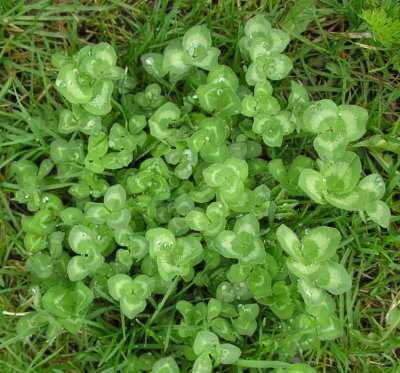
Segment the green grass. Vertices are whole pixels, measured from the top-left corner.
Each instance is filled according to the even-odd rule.
[[[34,160],[46,153],[53,134],[45,127],[48,121],[56,120],[56,110],[60,99],[54,88],[56,72],[51,66],[51,57],[56,51],[65,50],[72,53],[87,44],[106,41],[114,45],[120,54],[120,66],[128,67],[132,75],[141,70],[139,58],[145,51],[158,51],[170,40],[183,34],[187,28],[202,21],[212,30],[214,43],[225,51],[223,61],[237,67],[241,64],[236,42],[244,20],[258,12],[265,12],[273,24],[279,25],[293,2],[282,0],[244,1],[116,1],[18,1],[0,0],[0,253],[1,257],[0,284],[0,372],[122,372],[129,356],[141,351],[153,351],[162,357],[166,348],[179,350],[170,333],[173,323],[168,317],[174,305],[188,289],[184,289],[160,302],[150,323],[143,324],[140,319],[128,325],[120,325],[120,317],[104,305],[88,316],[90,320],[79,335],[63,335],[50,345],[42,334],[24,342],[15,336],[15,325],[21,313],[28,312],[33,293],[21,259],[25,252],[21,239],[20,219],[25,211],[10,199],[16,186],[9,179],[9,165],[15,158],[24,157]],[[399,76],[389,65],[390,54],[367,34],[358,34],[364,30],[356,13],[362,6],[362,1],[342,1],[326,0],[320,2],[305,33],[291,42],[289,53],[295,64],[290,77],[304,83],[315,100],[321,97],[330,98],[339,103],[352,103],[366,107],[370,114],[368,133],[356,149],[362,160],[365,172],[380,172],[388,186],[385,198],[395,217],[394,222],[388,230],[376,228],[376,224],[365,224],[351,214],[324,206],[309,212],[305,205],[299,214],[293,216],[294,224],[325,224],[334,222],[347,244],[340,252],[342,262],[353,276],[353,289],[339,298],[338,307],[340,317],[345,326],[345,334],[339,341],[322,343],[306,354],[299,353],[299,360],[313,364],[319,372],[400,372],[400,333],[396,332],[400,319],[388,324],[387,318],[400,301],[399,219],[400,147],[398,137],[400,130],[399,102],[400,94]],[[272,355],[255,343],[247,354],[255,360],[270,360]],[[374,136],[382,136],[378,144],[373,142]],[[279,325],[269,325],[271,334]],[[247,371],[237,366],[233,372]],[[283,214],[286,207],[279,206]],[[161,337],[166,334],[166,343]]]

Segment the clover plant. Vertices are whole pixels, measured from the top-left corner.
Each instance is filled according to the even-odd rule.
[[[385,228],[390,224],[390,210],[385,201],[385,182],[378,173],[367,174],[353,143],[366,133],[369,113],[362,108],[325,99],[313,102],[300,82],[292,81],[289,96],[277,94],[278,81],[287,77],[294,64],[284,52],[290,40],[286,33],[271,26],[264,16],[258,14],[247,22],[239,40],[239,50],[246,66],[235,69],[219,60],[220,50],[212,46],[211,32],[203,25],[194,26],[179,39],[171,41],[163,51],[144,54],[140,59],[143,69],[136,65],[123,69],[117,65],[117,53],[111,45],[104,43],[85,47],[71,57],[54,55],[53,63],[58,72],[55,84],[63,102],[58,111],[59,122],[47,149],[32,160],[22,154],[10,168],[16,184],[15,201],[26,208],[22,223],[27,270],[36,289],[31,312],[18,322],[18,334],[25,337],[46,329],[50,340],[65,331],[76,333],[101,314],[96,310],[106,304],[109,311],[118,311],[132,321],[130,328],[134,331],[136,325],[168,325],[168,336],[175,348],[151,352],[134,347],[132,361],[134,372],[173,373],[191,371],[197,373],[215,372],[220,365],[245,365],[249,348],[245,342],[258,340],[270,357],[290,362],[275,372],[313,372],[313,368],[303,364],[290,364],[299,349],[309,350],[319,341],[337,339],[346,327],[336,313],[336,296],[351,290],[351,280],[339,251],[341,237],[333,219],[328,219],[330,226],[300,225],[291,220],[306,205],[310,209],[325,208],[328,215],[334,208],[358,213],[362,223],[368,219]],[[291,209],[285,209],[281,199],[292,201]],[[292,149],[298,138],[303,142],[297,151]]]

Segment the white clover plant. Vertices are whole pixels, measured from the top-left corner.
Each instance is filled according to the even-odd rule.
[[[163,53],[147,53],[140,58],[148,86],[117,65],[117,52],[107,42],[85,47],[72,57],[55,55],[52,62],[59,71],[54,85],[64,100],[55,136],[39,163],[21,157],[11,167],[17,187],[15,201],[27,206],[26,216],[22,220],[27,269],[36,288],[32,312],[20,320],[17,332],[25,337],[46,328],[51,340],[64,331],[77,333],[90,318],[101,317],[95,310],[103,303],[135,323],[162,323],[169,315],[169,337],[179,350],[134,355],[134,372],[172,373],[183,372],[205,373],[217,371],[219,365],[246,365],[246,341],[251,338],[259,339],[268,355],[291,362],[298,349],[308,350],[319,340],[334,340],[342,334],[344,326],[335,311],[335,296],[351,290],[351,279],[337,252],[341,236],[336,228],[329,226],[306,227],[300,240],[297,235],[300,225],[290,225],[301,207],[299,200],[309,206],[358,212],[362,222],[369,219],[385,229],[390,225],[390,211],[385,201],[385,182],[377,172],[367,175],[352,143],[366,134],[368,111],[355,105],[337,105],[330,100],[311,101],[305,88],[294,80],[287,100],[274,91],[278,81],[287,77],[294,64],[284,52],[290,40],[285,32],[273,28],[263,16],[257,15],[246,23],[238,46],[248,69],[233,70],[230,66],[219,64],[220,50],[212,46],[211,34],[204,25],[196,26],[168,45]],[[293,143],[299,135],[315,151],[286,153],[288,139]],[[287,363],[278,372],[313,372],[308,365]],[[181,83],[182,101],[172,94],[171,86]],[[280,204],[282,197],[294,202],[290,211]],[[272,319],[281,325],[281,331],[270,332]],[[185,285],[192,289],[175,296]],[[129,89],[124,97],[122,88],[125,83]],[[61,181],[63,188],[52,188]]]

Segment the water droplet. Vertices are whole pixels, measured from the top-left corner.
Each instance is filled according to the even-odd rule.
[[[145,63],[148,65],[152,66],[154,65],[154,61],[153,58],[149,57],[147,59],[146,57]]]
[[[90,63],[92,65],[94,65],[96,62],[96,60],[91,60]]]
[[[47,203],[49,201],[49,197],[46,196],[42,198],[42,202],[45,203]]]
[[[75,74],[79,73],[78,72],[78,70],[79,69],[75,68],[71,71]]]

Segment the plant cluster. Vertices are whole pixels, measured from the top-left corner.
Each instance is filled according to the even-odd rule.
[[[290,364],[299,349],[306,351],[320,341],[337,339],[343,332],[343,326],[336,314],[334,297],[351,289],[351,279],[336,253],[342,235],[333,227],[288,227],[277,220],[279,195],[300,197],[313,208],[323,205],[358,213],[362,221],[369,219],[383,227],[389,226],[390,210],[384,202],[385,184],[378,174],[364,175],[359,157],[350,146],[365,133],[368,115],[365,109],[352,105],[337,105],[331,100],[312,102],[303,86],[293,80],[289,97],[276,94],[274,87],[293,67],[291,59],[283,53],[289,42],[288,34],[272,27],[264,17],[256,16],[246,23],[239,49],[247,67],[238,72],[218,62],[220,51],[212,46],[210,33],[205,26],[194,26],[179,40],[172,41],[162,54],[149,53],[142,56],[143,81],[151,80],[151,84],[136,86],[128,71],[116,66],[117,54],[110,44],[103,43],[83,48],[74,56],[54,55],[53,64],[59,70],[55,86],[66,102],[57,124],[48,124],[55,137],[46,156],[33,162],[23,158],[15,162],[12,169],[18,188],[14,200],[26,205],[29,212],[22,220],[27,267],[36,290],[32,311],[18,323],[18,335],[28,336],[46,328],[49,340],[64,332],[77,333],[90,318],[101,317],[92,311],[107,301],[135,326],[136,321],[165,325],[166,316],[175,323],[168,328],[169,337],[179,349],[167,350],[168,356],[138,352],[124,367],[129,372],[175,373],[181,370],[176,362],[183,361],[181,369],[201,373],[216,371],[219,365],[236,364],[246,368],[246,354],[253,339],[261,340],[259,355],[284,360],[276,372],[313,372],[313,368],[302,364]],[[300,138],[313,143],[315,153],[306,155],[285,152],[285,144]],[[187,286],[191,288],[168,314],[157,316],[168,296]],[[51,188],[57,179],[67,187],[63,190]],[[280,333],[269,333],[272,324],[279,324]],[[290,226],[290,214],[285,223]]]

